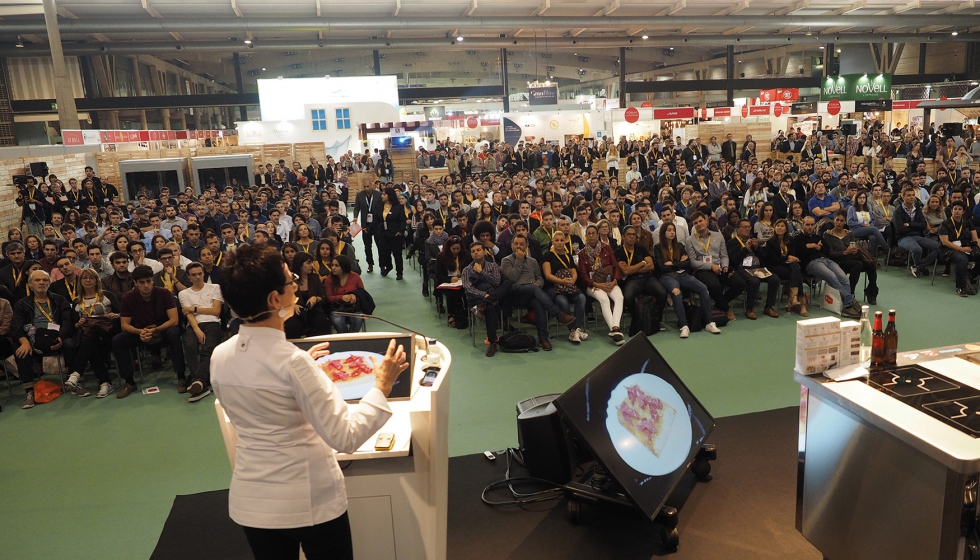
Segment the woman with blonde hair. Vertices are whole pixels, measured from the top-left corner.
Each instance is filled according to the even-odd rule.
[[[72,320],[79,335],[77,351],[70,367],[71,372],[66,386],[80,395],[87,392],[82,384],[82,376],[86,367],[90,363],[99,383],[97,398],[103,398],[115,391],[107,366],[113,336],[119,332],[120,303],[112,292],[104,290],[98,273],[91,267],[82,270],[79,276],[79,291],[71,305]]]

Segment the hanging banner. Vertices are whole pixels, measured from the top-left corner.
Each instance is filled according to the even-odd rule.
[[[828,76],[823,82],[821,88],[820,101],[827,101],[834,99],[845,101],[851,100],[856,101],[867,100],[890,99],[891,95],[892,74],[847,74],[835,76]]]
[[[892,110],[907,110],[914,109],[924,100],[910,100],[906,101],[892,101]]]
[[[723,108],[713,108],[713,117],[731,117],[732,108],[728,107]]]
[[[506,143],[512,146],[516,146],[522,135],[523,131],[520,125],[508,118],[503,118],[504,140]]]
[[[639,111],[635,107],[631,107],[626,109],[624,115],[624,119],[629,123],[636,123],[639,119]]]
[[[887,99],[883,99],[881,100],[864,100],[855,101],[855,112],[888,111],[892,110],[893,102]]]
[[[691,107],[685,107],[683,108],[659,109],[654,109],[653,114],[653,118],[657,120],[684,119],[693,119],[696,115],[696,110]]]
[[[643,101],[645,102],[642,102],[640,107],[643,108],[652,108],[653,106],[652,102],[648,101]]]
[[[768,116],[770,113],[771,106],[767,105],[754,105],[749,107],[749,116]]]
[[[776,88],[774,89],[770,89],[760,90],[759,99],[761,103],[770,103],[779,101],[786,102],[791,102],[799,100],[799,88]]]
[[[802,102],[800,103],[793,103],[789,112],[793,115],[812,114],[817,113],[817,102]]]
[[[556,84],[555,86],[549,86],[533,87],[529,88],[529,104],[533,106],[538,105],[556,105],[558,102],[558,88]]]

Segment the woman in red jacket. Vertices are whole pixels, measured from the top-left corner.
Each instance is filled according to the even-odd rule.
[[[340,316],[334,312],[338,311],[352,313],[361,312],[357,296],[353,292],[366,289],[359,275],[351,270],[350,261],[346,256],[336,255],[332,262],[332,274],[324,280],[324,285],[327,301],[330,306],[330,320],[338,333],[357,332],[361,329],[363,321],[361,318]]]
[[[625,339],[620,329],[620,325],[624,303],[623,293],[618,285],[620,274],[613,251],[609,245],[600,243],[598,230],[595,225],[589,225],[586,229],[585,247],[578,254],[579,281],[583,287],[587,296],[599,302],[604,320],[610,330],[608,335],[616,345],[624,345]]]

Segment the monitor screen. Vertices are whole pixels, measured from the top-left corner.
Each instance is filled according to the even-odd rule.
[[[398,137],[390,137],[390,143],[392,148],[409,148],[413,147],[413,137],[409,136],[402,136]]]
[[[640,336],[632,339],[559,397],[554,403],[570,427],[592,451],[596,459],[623,488],[632,501],[651,519],[656,515],[693,460],[703,442],[714,426],[714,420],[687,388],[646,337]]]
[[[384,335],[380,336],[371,333],[355,335],[341,339],[330,336],[291,340],[301,350],[308,350],[315,345],[325,341],[330,341],[330,354],[315,360],[333,382],[345,400],[349,402],[358,402],[375,384],[372,358],[382,361],[390,341],[393,337],[398,345],[403,345],[407,356],[409,367],[399,375],[387,400],[402,400],[411,398],[414,358],[414,346],[411,334]]]

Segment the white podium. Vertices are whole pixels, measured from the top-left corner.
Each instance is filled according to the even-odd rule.
[[[445,560],[447,553],[448,459],[449,380],[451,357],[445,345],[437,343],[441,356],[441,373],[430,388],[418,385],[424,376],[425,339],[415,335],[416,349],[413,370],[411,399],[389,402],[393,415],[380,431],[396,433],[394,448],[386,451],[375,451],[373,436],[353,454],[336,454],[344,472],[355,558],[359,560]],[[215,407],[229,460],[234,469],[237,434],[220,403],[215,399]],[[365,332],[304,339],[308,341],[349,339],[363,337]]]

